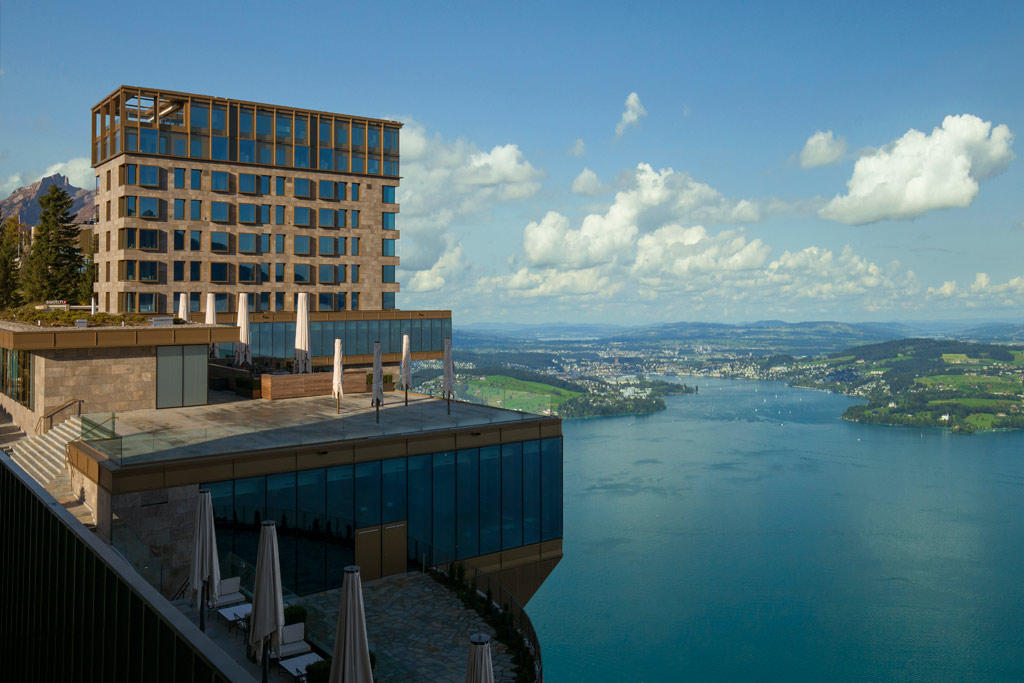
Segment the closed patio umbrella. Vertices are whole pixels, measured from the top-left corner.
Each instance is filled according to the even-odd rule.
[[[332,396],[337,399],[337,409],[340,414],[340,399],[344,396],[343,381],[343,349],[341,339],[336,338],[334,348],[332,388]]]
[[[241,367],[251,364],[250,327],[249,322],[248,297],[248,293],[239,293],[238,298],[237,325],[239,328],[239,341],[236,345],[235,362],[236,366]]]
[[[442,397],[448,399],[448,412],[450,415],[450,404],[451,400],[454,396],[454,365],[452,357],[451,338],[445,338],[444,343],[443,368],[443,372]]]
[[[297,374],[311,372],[308,292],[303,292],[298,294],[296,305],[296,329],[293,373]]]
[[[374,341],[374,350],[372,382],[371,405],[377,408],[377,421],[379,424],[379,408],[383,402],[383,380],[382,357],[381,343],[378,341]]]
[[[193,550],[189,577],[190,593],[193,602],[198,600],[200,612],[200,628],[205,632],[205,615],[208,601],[216,601],[219,596],[220,572],[211,493],[207,490],[199,490],[194,527]]]
[[[279,656],[281,632],[284,626],[283,603],[278,547],[275,522],[271,521],[264,521],[261,528],[255,572],[250,629],[247,641],[251,652],[255,654],[256,661],[262,665],[264,683],[267,679],[269,653],[271,649]]]
[[[494,678],[492,661],[488,635],[481,633],[470,636],[470,650],[465,679],[466,683],[494,683]]]
[[[400,376],[401,383],[405,391],[405,405],[408,405],[408,393],[411,383],[411,362],[410,339],[408,334],[403,334],[403,346]]]
[[[329,683],[372,683],[373,679],[368,644],[360,576],[358,566],[347,566],[343,583],[337,630],[330,672]]]
[[[212,292],[208,292],[206,298],[205,324],[210,325],[217,325],[216,312],[216,303],[215,294]],[[210,356],[215,358],[219,356],[219,345],[214,343],[215,344],[210,344]]]
[[[179,300],[177,317],[187,322],[189,321],[189,300],[188,293],[183,292],[179,294]]]

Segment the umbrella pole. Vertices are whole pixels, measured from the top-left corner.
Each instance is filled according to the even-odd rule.
[[[204,579],[201,589],[201,598],[199,606],[200,614],[200,628],[202,632],[205,632],[205,618],[206,610],[205,608],[207,592],[207,580]]]
[[[262,683],[268,683],[269,653],[269,640],[265,640],[263,645],[262,668]]]
[[[340,395],[339,395],[336,397],[337,401],[337,414],[340,414]]]
[[[379,424],[379,409],[380,405],[379,402],[375,401],[376,411],[376,423]]]
[[[405,406],[408,406],[408,387],[405,387]]]
[[[450,394],[447,399],[447,411],[449,416],[451,413],[450,407],[451,405],[451,401]]]

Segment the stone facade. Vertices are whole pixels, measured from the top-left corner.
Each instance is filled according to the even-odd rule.
[[[59,406],[66,401],[73,399],[83,399],[82,413],[122,411],[156,407],[156,348],[152,346],[133,347],[62,349],[36,352],[37,371],[36,380],[36,408],[40,415]]]

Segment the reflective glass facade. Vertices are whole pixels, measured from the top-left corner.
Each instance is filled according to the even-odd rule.
[[[302,595],[341,586],[344,566],[354,561],[355,529],[407,520],[410,557],[425,544],[452,557],[464,559],[562,537],[562,439],[558,437],[503,445],[443,452],[203,484],[212,493],[222,563],[230,553],[254,565],[261,521],[270,519],[277,522],[283,587]]]

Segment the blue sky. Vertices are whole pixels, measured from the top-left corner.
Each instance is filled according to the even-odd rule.
[[[1024,177],[1013,136],[1023,127],[1024,3],[857,3],[850,7],[820,3],[529,3],[507,4],[342,3],[268,4],[226,2],[149,4],[4,2],[0,22],[0,195],[58,169],[88,184],[89,107],[123,83],[402,120],[401,308],[452,308],[458,321],[552,321],[636,323],[683,320],[808,320],[1019,319],[1024,297]]]

